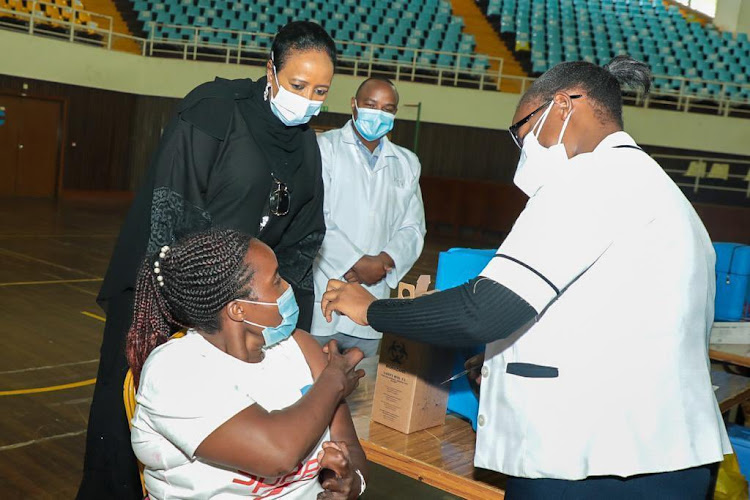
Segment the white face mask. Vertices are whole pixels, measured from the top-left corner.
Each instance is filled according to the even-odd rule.
[[[312,117],[319,114],[323,101],[314,101],[289,91],[280,85],[276,71],[275,65],[273,65],[273,71],[278,90],[275,96],[271,95],[270,100],[271,109],[276,116],[287,126],[295,126],[308,123]]]
[[[568,163],[569,159],[564,145],[562,141],[563,136],[574,110],[569,113],[564,122],[556,145],[546,148],[538,142],[538,136],[555,102],[553,101],[530,132],[526,134],[514,179],[514,183],[529,197],[533,197],[540,188],[551,179],[564,171],[563,167]]]

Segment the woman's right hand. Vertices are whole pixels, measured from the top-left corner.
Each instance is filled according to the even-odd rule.
[[[368,326],[367,313],[370,304],[377,299],[358,283],[349,283],[338,280],[332,279],[328,281],[326,292],[323,295],[321,301],[321,308],[324,316],[329,323],[332,321],[333,313],[337,312],[346,316],[357,324],[364,326]]]
[[[485,355],[484,353],[480,353],[470,358],[466,361],[464,365],[465,369],[469,370],[467,377],[477,385],[481,385],[481,370],[484,363]]]
[[[364,357],[363,352],[358,348],[349,349],[342,354],[339,350],[335,340],[330,340],[323,348],[324,353],[328,354],[328,364],[321,375],[328,373],[328,376],[334,377],[343,384],[343,392],[341,398],[346,398],[358,385],[359,380],[365,375],[365,371],[361,369],[355,370],[356,366]]]

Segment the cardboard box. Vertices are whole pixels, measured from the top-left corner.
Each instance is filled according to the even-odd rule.
[[[451,350],[417,342],[386,333],[382,338],[376,382],[373,399],[372,420],[407,434],[444,423],[446,412],[449,384],[440,384],[452,375],[451,371],[453,358]],[[399,283],[398,298],[416,297],[425,293],[430,282],[429,276],[420,276],[416,287],[403,283]]]

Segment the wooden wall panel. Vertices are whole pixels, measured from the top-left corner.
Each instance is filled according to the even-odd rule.
[[[67,140],[65,146],[63,189],[89,191],[126,191],[136,189],[158,144],[163,129],[173,115],[178,99],[135,95],[0,75],[0,89],[20,95],[25,92],[29,95],[63,97],[68,103]],[[418,153],[422,166],[422,172],[424,177],[438,177],[511,184],[519,153],[506,131],[427,123],[421,123]],[[747,206],[750,200],[742,196],[731,197],[726,193],[705,191],[696,195],[686,192],[693,202]],[[416,122],[397,119],[391,138],[397,144],[413,149]],[[328,128],[341,127],[349,118],[349,114],[323,113],[314,119],[313,125]],[[647,152],[689,155],[700,155],[695,152],[644,145]],[[727,155],[717,153],[711,156],[723,157]],[[23,89],[23,83],[28,83],[28,89]]]
[[[422,123],[420,127],[418,150],[423,175],[428,176],[453,177],[500,182],[511,183],[519,156],[519,152],[507,131],[476,128],[430,123]],[[391,137],[393,142],[413,151],[415,128],[415,122],[397,119]],[[325,127],[341,127],[351,116],[332,113],[323,113],[314,119],[313,125],[319,125]]]
[[[136,99],[134,95],[49,82],[32,80],[0,75],[0,89],[14,94],[44,97],[60,97],[68,102],[67,140],[64,146],[65,166],[63,177],[63,189],[88,190],[125,190],[129,188],[130,171],[129,144],[134,104]],[[27,89],[22,88],[24,84],[28,85]]]

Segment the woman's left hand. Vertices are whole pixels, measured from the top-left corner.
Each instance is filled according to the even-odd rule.
[[[317,500],[352,500],[357,499],[361,490],[361,479],[352,467],[348,447],[344,441],[336,442],[327,441],[322,444],[323,449],[318,455],[318,459],[321,469],[321,484],[325,491],[318,494]]]

